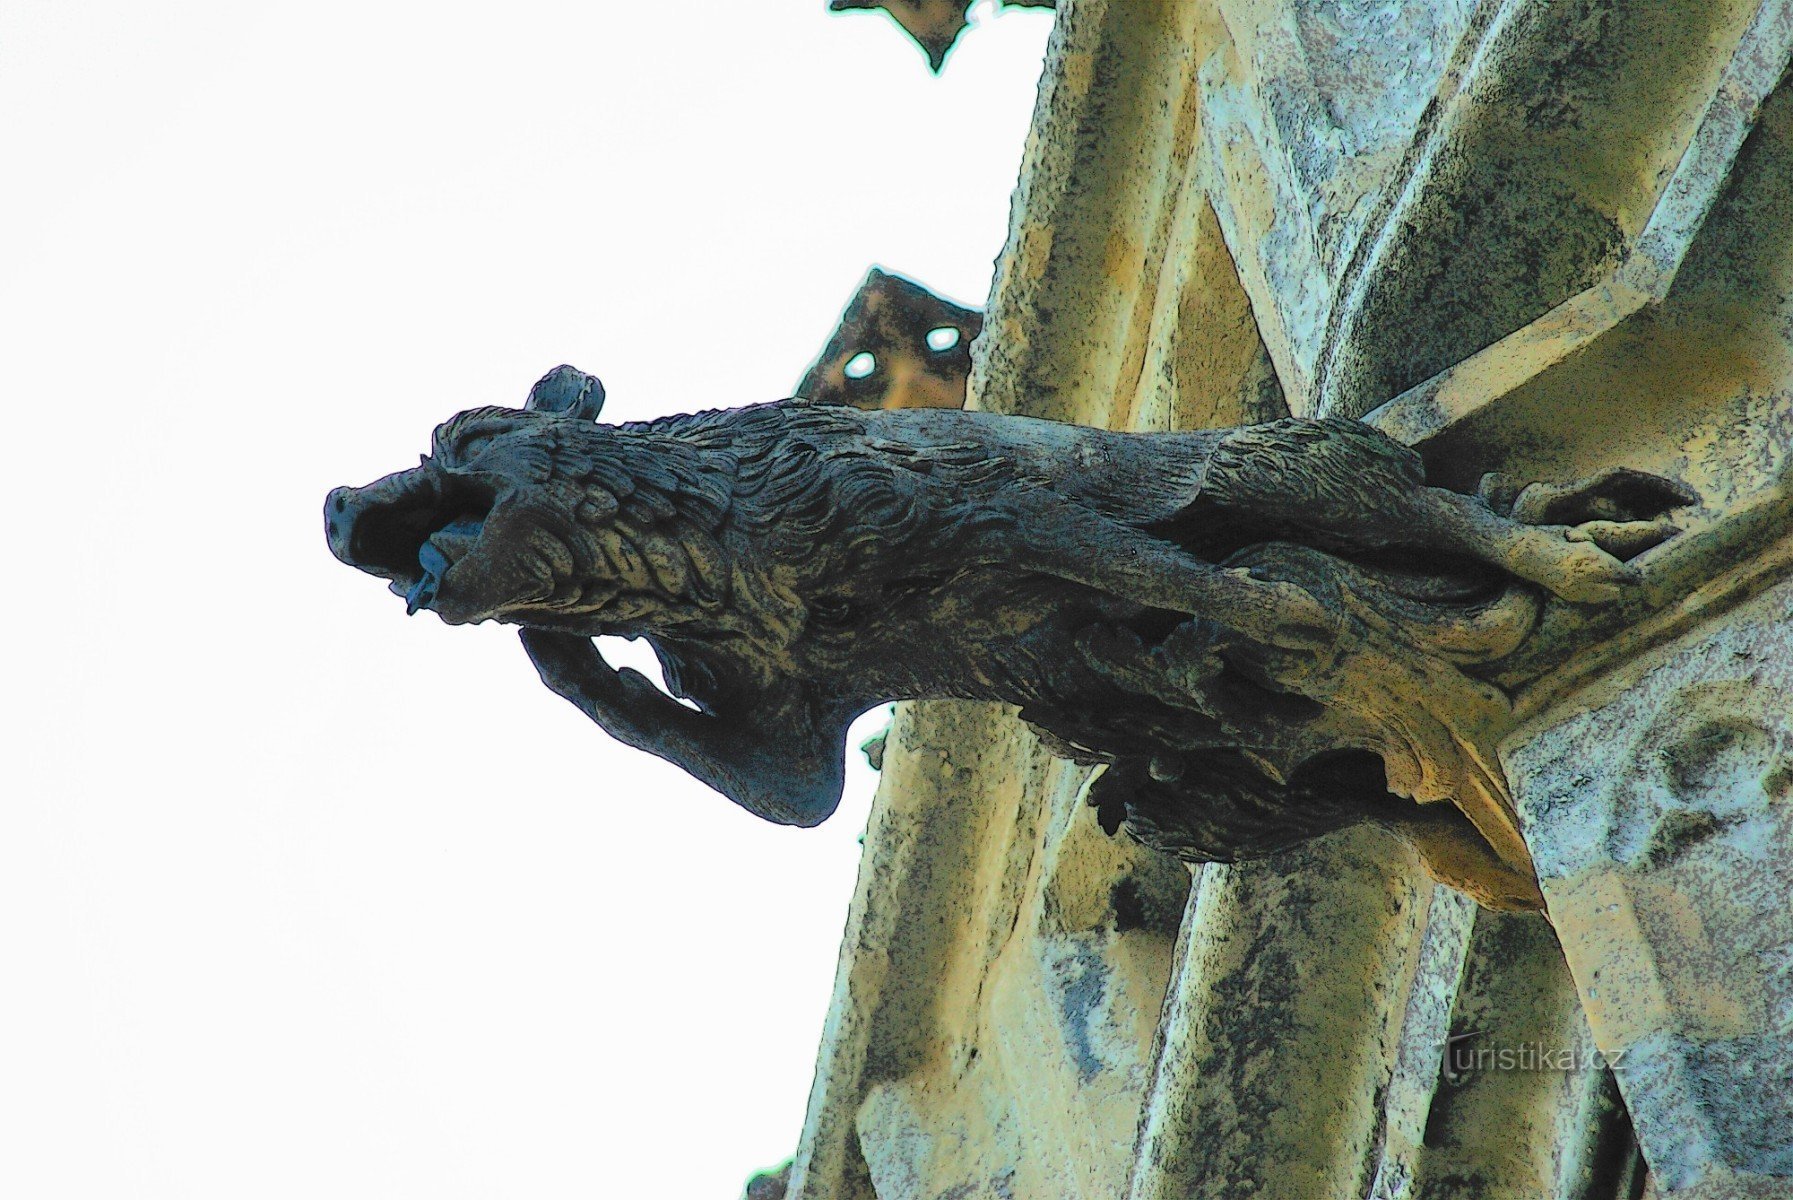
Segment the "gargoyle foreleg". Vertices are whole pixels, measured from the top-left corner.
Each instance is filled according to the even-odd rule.
[[[1151,607],[1205,617],[1259,642],[1290,649],[1315,649],[1330,645],[1335,636],[1335,619],[1310,593],[1292,583],[1254,579],[1246,569],[1228,569],[1200,560],[1175,545],[1120,523],[1093,521],[1085,511],[1077,517],[1043,521],[1037,536],[1005,546],[1003,558],[1012,565],[1078,583]]]
[[[1411,541],[1471,555],[1500,567],[1571,602],[1598,603],[1617,599],[1640,578],[1636,570],[1612,554],[1601,542],[1609,542],[1614,549],[1652,545],[1673,533],[1673,527],[1656,522],[1605,523],[1611,529],[1587,530],[1574,526],[1532,525],[1495,513],[1483,500],[1438,488],[1425,488],[1411,512]]]
[[[832,732],[819,726],[797,699],[781,705],[778,697],[755,697],[756,717],[738,718],[694,711],[668,697],[637,671],[610,667],[589,637],[525,628],[519,636],[546,687],[567,699],[619,741],[672,762],[758,816],[784,824],[816,826],[837,808],[844,780],[843,753],[845,726]]]

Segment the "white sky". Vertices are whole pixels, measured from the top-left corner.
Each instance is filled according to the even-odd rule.
[[[437,421],[473,404],[516,403],[544,370],[566,360],[604,377],[614,420],[777,398],[796,381],[867,266],[878,261],[971,302],[983,298],[1005,225],[1050,14],[984,11],[940,78],[880,15],[826,15],[824,0],[595,0],[507,4],[6,0],[0,7],[0,394],[9,406],[8,773],[0,830],[0,1194],[9,1197],[726,1197],[796,1144],[872,780],[857,758],[843,811],[816,832],[766,826],[649,756],[623,750],[539,684],[508,629],[447,629],[328,556],[320,527],[324,492],[411,465]]]

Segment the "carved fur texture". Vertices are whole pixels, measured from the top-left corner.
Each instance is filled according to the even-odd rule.
[[[1515,593],[1599,603],[1623,592],[1631,569],[1569,525],[1528,526],[1473,498],[1427,487],[1418,456],[1358,422],[1289,420],[1231,430],[1131,435],[1017,417],[944,410],[877,412],[785,402],[612,426],[593,422],[596,403],[573,375],[537,387],[537,411],[489,408],[462,413],[439,428],[422,465],[327,500],[328,537],[335,554],[451,624],[495,620],[517,625],[544,681],[620,739],[674,761],[768,820],[813,825],[838,804],[846,726],[858,713],[890,699],[953,698],[1013,703],[1060,752],[1110,769],[1091,797],[1105,820],[1194,860],[1257,856],[1359,819],[1398,821],[1411,804],[1388,794],[1396,750],[1333,714],[1325,690],[1300,683],[1341,646],[1353,609],[1333,577],[1382,592],[1445,629],[1474,630]],[[1659,513],[1689,498],[1675,484],[1629,474],[1622,507],[1606,501],[1601,528],[1630,552],[1670,534]],[[636,674],[608,668],[589,640],[603,633],[647,638],[659,655],[681,706]],[[1301,546],[1320,567],[1279,573],[1262,548]]]

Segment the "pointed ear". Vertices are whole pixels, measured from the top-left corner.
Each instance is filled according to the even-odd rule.
[[[532,387],[524,406],[525,410],[564,414],[585,420],[595,421],[600,415],[605,399],[605,390],[599,378],[564,364],[553,369]]]

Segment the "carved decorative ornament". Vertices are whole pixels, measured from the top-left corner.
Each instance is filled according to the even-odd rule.
[[[820,354],[797,385],[794,397],[818,403],[846,404],[867,409],[963,407],[971,363],[970,346],[983,327],[981,311],[955,303],[906,278],[873,266],[861,284]]]
[[[525,409],[472,409],[441,426],[422,465],[328,497],[327,534],[334,553],[448,623],[515,623],[543,680],[621,741],[664,757],[767,820],[813,826],[839,804],[847,725],[871,706],[894,699],[953,698],[1011,703],[1065,756],[1108,767],[1089,794],[1103,822],[1196,861],[1258,857],[1359,820],[1382,821],[1412,836],[1437,874],[1495,905],[1536,904],[1529,863],[1484,739],[1504,702],[1485,676],[1525,641],[1547,596],[1590,605],[1617,600],[1634,578],[1623,560],[1674,534],[1662,513],[1694,499],[1677,483],[1621,469],[1581,482],[1465,495],[1426,486],[1417,455],[1355,420],[1296,420],[1193,433],[1129,434],[1021,417],[943,410],[881,412],[784,402],[615,426],[596,424],[602,385],[565,366],[538,383]],[[646,638],[683,706],[636,672],[609,668],[590,639],[601,634]]]
[[[937,73],[942,69],[952,48],[969,23],[968,14],[976,0],[830,0],[829,9],[835,12],[881,9],[914,40],[926,55],[931,69]],[[1008,7],[1053,8],[1057,0],[1001,0],[1002,5]]]

